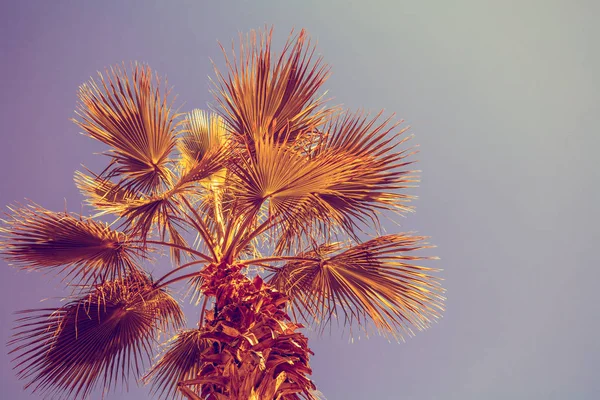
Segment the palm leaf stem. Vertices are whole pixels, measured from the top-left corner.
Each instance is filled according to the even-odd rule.
[[[177,277],[162,283],[159,285],[155,285],[155,286],[154,290],[158,290],[163,288],[167,286],[180,281],[183,280],[195,277],[200,275],[200,272],[195,272],[193,273],[192,273],[180,276]]]
[[[289,261],[309,261],[318,262],[321,260],[317,258],[304,257],[284,256],[274,256],[276,257],[256,258],[258,259],[244,260],[240,261],[239,264],[246,265],[263,265],[262,263],[266,262]],[[273,267],[273,270],[278,269]]]
[[[211,190],[215,209],[214,213],[215,215],[215,219],[217,223],[217,227],[222,238],[224,234],[225,229],[224,225],[222,209],[222,205],[218,195],[217,190]]]
[[[244,243],[249,243],[249,241],[242,241],[242,237],[244,233],[252,223],[253,219],[257,212],[253,212],[248,214],[238,230],[237,233],[229,245],[222,259],[226,262],[231,263],[237,254],[238,244],[241,240],[243,244]]]
[[[168,277],[177,272],[183,269],[194,265],[203,264],[204,262],[205,261],[194,260],[194,261],[187,263],[176,268],[170,271],[161,277],[156,281],[155,280],[155,284],[158,284],[163,281]]]
[[[210,234],[208,229],[204,223],[203,219],[200,216],[185,197],[186,196],[180,196],[186,205],[194,215],[196,217],[196,221],[187,214],[183,214],[188,217],[188,219],[194,226],[205,241],[210,252],[215,260],[219,258],[216,252],[216,247],[212,237]]]
[[[216,260],[205,254],[199,251],[190,248],[185,246],[180,245],[173,243],[163,241],[147,240],[137,240],[135,241],[128,241],[128,243],[144,243],[149,244],[160,245],[175,248],[189,253],[197,256],[203,259],[208,262],[215,262]]]
[[[277,223],[274,219],[272,214],[246,238],[243,240],[241,242],[237,247],[240,251],[244,249],[250,242],[265,231]]]

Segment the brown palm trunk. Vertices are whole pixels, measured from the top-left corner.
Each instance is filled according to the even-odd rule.
[[[285,311],[288,299],[281,293],[273,289],[258,276],[251,280],[240,272],[241,266],[211,264],[203,270],[201,289],[204,295],[214,298],[214,310],[206,312],[202,328],[202,337],[213,342],[201,356],[202,366],[197,378],[179,382],[180,389],[190,400],[224,400],[271,400],[316,399],[314,383],[307,377],[312,373],[308,362],[310,351],[306,337],[296,330],[303,325],[292,322]]]

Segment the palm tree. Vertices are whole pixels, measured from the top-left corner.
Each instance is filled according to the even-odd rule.
[[[310,351],[299,320],[320,330],[336,319],[349,326],[398,338],[427,327],[442,311],[443,291],[433,269],[414,264],[429,257],[412,255],[415,250],[428,247],[424,237],[403,233],[369,237],[366,227],[379,232],[379,216],[410,211],[411,196],[403,192],[417,181],[407,158],[415,151],[401,148],[408,137],[389,119],[332,108],[318,92],[330,73],[303,32],[291,35],[279,57],[271,56],[271,30],[241,37],[238,51],[226,57],[226,73],[215,70],[214,93],[218,106],[214,112],[174,113],[166,86],[147,66],[115,67],[80,87],[76,123],[87,135],[109,146],[107,167],[99,173],[76,172],[75,182],[97,214],[91,217],[47,210],[34,203],[9,207],[0,235],[0,249],[7,262],[26,270],[53,271],[63,279],[71,293],[62,306],[22,311],[11,345],[18,376],[27,381],[26,386],[45,395],[81,399],[99,385],[106,391],[128,381],[130,374],[152,385],[152,391],[162,398],[213,399],[318,399],[309,364]],[[197,328],[185,329],[182,309],[167,288],[178,281],[187,282],[199,311]],[[144,262],[168,248],[173,268],[157,279],[144,270]],[[167,339],[162,351],[151,366],[158,341]],[[118,217],[110,225],[97,217],[108,214]]]

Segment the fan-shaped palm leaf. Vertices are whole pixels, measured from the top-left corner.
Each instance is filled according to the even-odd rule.
[[[378,116],[370,120],[359,114],[347,114],[329,125],[326,136],[310,155],[306,155],[282,143],[277,143],[267,135],[255,140],[255,154],[251,157],[237,159],[231,169],[238,179],[234,184],[237,201],[244,212],[251,214],[257,212],[265,201],[269,200],[269,210],[279,224],[279,237],[278,250],[287,249],[302,236],[327,235],[337,226],[354,236],[358,222],[367,225],[378,222],[376,209],[411,210],[405,203],[412,197],[397,191],[410,187],[409,183],[416,182],[416,177],[410,175],[411,171],[402,169],[410,163],[403,160],[410,154],[396,149],[405,140],[397,140],[404,130],[394,133],[395,124],[388,128],[389,119],[377,124]]]
[[[154,193],[159,190],[163,184],[172,181],[172,172],[168,167],[170,153],[176,147],[176,136],[174,118],[167,100],[167,94],[160,94],[160,79],[154,79],[151,68],[135,64],[130,79],[123,69],[117,66],[106,72],[106,78],[100,74],[100,82],[91,81],[81,86],[79,91],[80,105],[77,112],[81,119],[75,122],[91,137],[111,146],[111,155],[116,162],[109,172],[108,177],[117,176],[122,182],[122,186],[135,191],[150,191]]]
[[[116,201],[111,202],[112,206],[111,211],[115,212],[125,219],[125,224],[146,237],[153,227],[157,227],[160,232],[170,231],[172,238],[182,239],[181,235],[174,231],[174,223],[182,217],[184,207],[181,196],[192,197],[202,197],[202,193],[209,193],[215,188],[212,186],[222,184],[225,174],[226,161],[230,155],[226,137],[226,132],[223,120],[215,114],[208,115],[200,110],[195,110],[183,121],[184,129],[178,143],[178,148],[181,156],[179,176],[163,192],[150,196],[126,197],[128,192],[120,185],[101,183],[101,188],[95,189],[89,179],[79,179],[82,183],[83,189],[88,192],[104,194],[108,190],[108,195],[114,194]]]
[[[163,290],[156,290],[147,278],[137,275],[96,286],[90,293],[55,310],[47,309],[23,311],[27,316],[19,319],[19,331],[8,345],[15,346],[11,353],[17,353],[16,359],[19,378],[29,380],[26,386],[46,394],[61,393],[75,399],[85,398],[101,379],[106,389],[120,381],[125,381],[128,373],[132,372],[140,376],[144,362],[151,357],[153,341],[161,331],[173,326],[182,326],[183,318],[177,302]]]
[[[324,184],[321,189],[302,194],[300,198],[296,197],[296,207],[284,206],[285,213],[277,249],[278,253],[292,246],[302,234],[312,237],[316,230],[325,240],[338,226],[355,239],[357,238],[355,231],[359,226],[371,226],[379,224],[377,210],[410,211],[411,207],[406,204],[414,197],[398,191],[411,188],[413,183],[418,182],[418,177],[412,174],[416,172],[405,168],[413,162],[403,160],[413,154],[409,149],[398,149],[409,137],[400,138],[407,128],[394,131],[399,123],[390,125],[390,118],[380,121],[381,113],[371,119],[360,113],[351,114],[349,112],[332,120],[324,129],[323,141],[316,146],[314,152],[310,156],[310,160],[316,164],[315,173],[303,178],[316,179]]]
[[[411,336],[410,324],[421,330],[425,328],[439,316],[439,311],[443,310],[442,303],[443,299],[439,279],[429,274],[435,269],[411,264],[410,261],[427,259],[427,257],[411,256],[405,253],[428,247],[423,242],[424,237],[397,234],[379,237],[339,252],[339,245],[327,244],[299,256],[307,259],[289,263],[276,269],[270,280],[271,284],[291,297],[295,307],[305,319],[314,318],[322,327],[334,317],[343,314],[345,322],[351,325],[355,323],[366,329],[369,317],[379,331],[401,337],[400,329]]]
[[[213,113],[209,114],[199,109],[195,109],[187,115],[183,123],[184,128],[178,142],[178,149],[181,156],[180,163],[184,171],[188,171],[194,167],[197,162],[207,157],[209,151],[226,145],[228,133],[224,120],[220,115]]]
[[[99,214],[109,213],[116,214],[120,213],[124,205],[131,201],[139,200],[139,196],[137,196],[133,193],[120,185],[114,183],[108,179],[92,173],[91,176],[76,170],[74,179],[76,184],[80,191],[86,198],[86,202],[95,209],[100,210]]]
[[[215,113],[209,114],[201,110],[196,109],[189,113],[183,123],[184,128],[178,142],[178,147],[180,154],[181,178],[178,185],[186,194],[193,204],[197,204],[200,212],[203,216],[206,224],[210,226],[217,234],[221,233],[223,222],[222,207],[222,199],[225,181],[227,177],[227,164],[232,155],[232,149],[229,139],[229,133],[222,117]],[[202,186],[192,191],[198,184]]]
[[[328,77],[329,70],[320,57],[313,62],[314,50],[303,29],[295,38],[290,37],[277,61],[271,59],[271,41],[272,29],[267,33],[250,33],[245,42],[240,38],[239,54],[233,53],[233,62],[229,60],[224,50],[228,72],[227,78],[215,68],[219,83],[215,91],[215,95],[225,114],[226,119],[235,137],[250,147],[255,137],[264,133],[268,130],[272,132],[276,140],[284,129],[288,132],[286,136],[293,141],[303,141],[304,136],[313,132],[313,128],[322,124],[333,110],[320,108],[323,103],[322,98],[316,98],[316,93]]]
[[[135,234],[145,238],[156,228],[160,236],[164,237],[168,230],[169,225],[171,221],[176,220],[181,213],[182,205],[180,200],[171,190],[169,191],[152,197],[142,198],[122,204],[120,208],[120,217],[123,218],[123,224]]]
[[[105,223],[77,218],[69,214],[52,212],[34,204],[25,207],[11,208],[12,213],[5,222],[7,227],[0,227],[0,249],[8,262],[18,265],[25,269],[44,270],[52,268],[61,268],[69,277],[100,281],[122,276],[129,272],[137,270],[134,260],[135,256],[145,256],[142,248],[132,243],[126,234],[110,229]]]
[[[152,232],[157,232],[163,241],[168,233],[172,242],[181,245],[186,245],[185,240],[179,231],[183,228],[183,226],[190,223],[189,215],[185,213],[186,199],[181,195],[190,188],[192,181],[186,182],[182,181],[182,183],[174,188],[158,195],[146,198],[139,198],[119,205],[115,208],[123,221],[122,225],[133,234],[139,236],[145,241]],[[209,239],[208,233],[204,227],[202,231],[204,239]],[[206,246],[212,245],[212,240],[207,240]]]

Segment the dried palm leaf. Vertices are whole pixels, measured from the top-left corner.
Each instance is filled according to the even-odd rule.
[[[117,66],[106,72],[106,78],[101,73],[99,83],[93,80],[81,86],[79,92],[80,104],[77,113],[81,119],[73,121],[89,136],[111,146],[110,153],[115,162],[107,177],[118,177],[122,187],[137,193],[138,191],[155,193],[172,180],[172,172],[168,167],[170,154],[176,145],[176,138],[174,118],[167,100],[168,92],[160,94],[161,83],[158,77],[154,78],[150,68],[136,64],[131,74],[131,81],[124,69]]]
[[[202,271],[203,281],[202,291],[207,295],[215,295],[214,311],[207,312],[202,331],[196,338],[202,340],[202,350],[199,354],[200,363],[197,376],[179,382],[180,389],[191,399],[229,399],[233,400],[262,399],[316,400],[315,387],[309,378],[311,371],[307,361],[311,353],[305,336],[296,330],[301,326],[290,321],[285,309],[286,298],[279,292],[273,290],[258,276],[251,280],[240,272],[240,265],[224,267],[211,264]],[[172,353],[181,357],[182,365],[190,365],[192,360],[183,360],[190,353],[181,349],[178,353]],[[165,367],[180,364],[172,360]]]
[[[107,282],[92,289],[89,293],[78,300],[74,300],[55,310],[51,309],[29,310],[21,312],[27,316],[18,319],[19,330],[9,344],[17,355],[15,359],[19,378],[28,380],[27,386],[46,395],[59,393],[74,399],[86,398],[99,382],[108,390],[120,381],[126,382],[128,373],[142,374],[143,364],[151,358],[153,341],[162,330],[183,325],[183,317],[177,302],[163,290],[156,290],[149,280],[139,275]]]
[[[411,325],[420,330],[425,329],[431,322],[439,317],[439,312],[443,310],[443,292],[438,279],[430,274],[438,270],[412,264],[411,261],[429,259],[428,257],[410,256],[405,253],[429,247],[423,241],[424,237],[397,234],[378,237],[340,252],[338,247],[327,244],[304,254],[305,260],[290,262],[275,270],[269,281],[273,286],[290,296],[295,308],[304,319],[319,324],[323,327],[335,317],[343,315],[345,324],[357,324],[366,330],[369,318],[380,333],[391,334],[396,337],[402,337],[402,332],[412,336]]]
[[[136,256],[145,257],[143,249],[131,242],[125,233],[112,230],[107,224],[89,219],[81,219],[69,214],[49,211],[35,204],[28,206],[9,208],[12,212],[5,221],[7,226],[0,228],[0,249],[8,262],[13,263],[24,269],[45,270],[57,268],[73,279],[92,280],[96,282],[123,276],[127,273],[137,270],[134,260]]]

